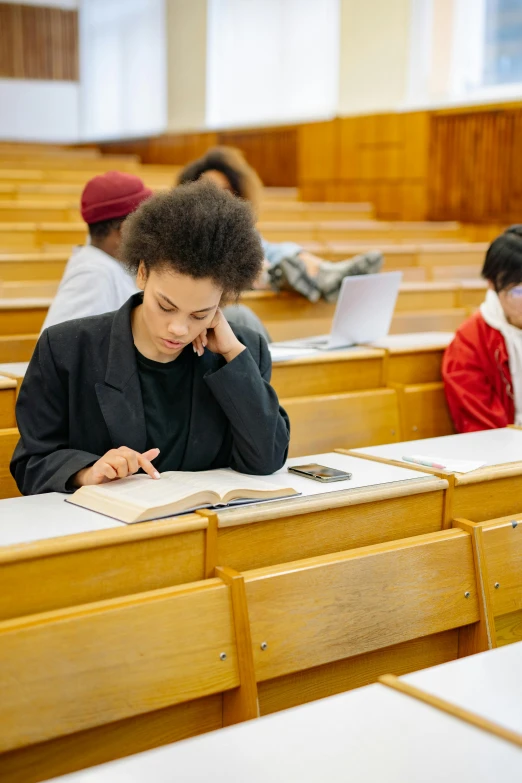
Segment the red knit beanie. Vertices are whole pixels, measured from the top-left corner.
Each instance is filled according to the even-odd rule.
[[[81,214],[87,225],[115,218],[125,217],[136,209],[141,203],[152,195],[152,191],[146,187],[140,178],[132,174],[114,171],[110,171],[95,177],[88,182],[83,191],[81,199]]]

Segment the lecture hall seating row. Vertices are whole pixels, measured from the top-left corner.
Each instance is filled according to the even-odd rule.
[[[503,521],[480,526],[464,521],[460,527],[366,547],[240,572],[222,565],[207,580],[178,585],[0,622],[0,659],[6,682],[0,707],[0,768],[6,781],[24,779],[27,783],[119,757],[367,684],[390,672],[399,675],[495,647],[495,612],[506,608],[491,597],[490,578],[501,579],[511,592],[511,602],[522,608],[522,569],[508,571],[502,563],[522,557],[522,538],[506,535]],[[64,669],[61,651],[68,650],[68,666]],[[483,557],[478,556],[480,539]]]
[[[40,191],[43,186],[30,185],[20,186],[0,184],[0,222],[80,222],[81,218],[79,203],[81,191],[78,187],[76,194],[69,194],[69,198],[49,198],[49,194]],[[292,202],[269,202],[260,206],[260,220],[273,222],[288,221],[302,221],[306,222],[319,221],[364,221],[373,219],[373,210],[370,204],[340,204]]]
[[[440,283],[402,283],[400,290],[390,332],[454,331],[466,316],[479,306],[484,299],[486,288],[484,281],[469,282],[447,282]],[[288,292],[276,293],[269,291],[250,291],[243,294],[239,301],[252,309],[264,323],[274,341],[278,341],[329,333],[336,305],[323,301],[312,303],[299,294]],[[27,296],[21,297],[0,297],[0,335],[31,333],[36,333],[40,330],[53,296]],[[0,295],[5,286],[9,290],[8,282],[0,285]],[[419,326],[423,319],[427,322],[425,327]],[[27,294],[32,290],[27,285]],[[433,321],[433,327],[428,326]]]
[[[272,382],[292,422],[290,455],[326,451],[343,445],[350,448],[448,434],[453,430],[446,403],[440,372],[443,351],[451,335],[443,335],[435,344],[416,347],[398,346],[387,349],[370,348],[342,351],[273,364]],[[16,428],[15,401],[26,367],[14,368],[0,365],[0,429]],[[17,492],[13,483],[8,477],[5,483],[0,482],[0,497],[8,497]]]
[[[384,271],[402,270],[406,282],[422,282],[431,280],[472,279],[479,278],[487,247],[484,243],[464,243],[460,245],[449,244],[389,246],[379,244],[378,248],[384,255]],[[59,281],[66,263],[70,255],[70,248],[52,252],[0,252],[0,279],[6,281],[29,281],[50,280]],[[335,253],[326,246],[307,242],[304,247],[327,259],[337,261],[349,258],[375,248],[370,245],[352,244],[343,245]]]

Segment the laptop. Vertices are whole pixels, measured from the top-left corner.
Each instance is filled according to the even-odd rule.
[[[330,334],[275,343],[271,347],[303,349],[328,350],[352,346],[358,344],[375,342],[387,336],[391,323],[402,277],[402,271],[344,277],[337,302]]]

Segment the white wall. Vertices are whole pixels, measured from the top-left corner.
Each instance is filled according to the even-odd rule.
[[[341,0],[341,52],[338,114],[345,115],[392,111],[402,107],[406,98],[408,85],[410,41],[411,0]]]
[[[207,64],[207,122],[210,127],[218,127],[284,123],[310,119],[323,119],[335,115],[338,91],[339,45],[339,0],[213,0],[209,0]]]
[[[79,88],[77,83],[70,82],[10,79],[0,79],[0,139],[62,143],[73,142],[79,138]]]

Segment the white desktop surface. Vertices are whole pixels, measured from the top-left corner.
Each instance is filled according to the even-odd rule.
[[[217,731],[60,778],[63,783],[199,783],[210,780],[216,783],[390,783],[519,783],[522,778],[522,752],[513,745],[416,700],[377,684]]]
[[[434,478],[433,476],[409,469],[381,463],[372,463],[371,461],[332,452],[290,458],[285,468],[273,475],[265,478],[272,483],[279,483],[283,488],[290,485],[305,497],[331,493],[340,491],[361,489],[409,480]],[[325,483],[296,475],[287,471],[286,467],[304,465],[308,463],[315,463],[347,472],[352,474],[352,478],[344,481]]]
[[[124,525],[124,523],[103,515],[65,502],[67,495],[59,493],[44,494],[0,500],[0,546],[25,543],[55,537],[106,529]],[[282,487],[292,486],[305,497],[327,494],[349,489],[358,489],[409,480],[431,479],[437,481],[433,476],[405,468],[373,463],[369,461],[334,453],[327,453],[289,459],[287,465],[294,465],[314,462],[353,473],[353,479],[325,484],[290,473],[284,468],[273,475],[257,478]],[[233,513],[238,507],[232,507],[229,513]]]
[[[66,495],[59,493],[50,493],[46,494],[12,498],[0,500],[0,546],[26,543],[61,536],[119,527],[124,524],[110,518],[65,502]]]
[[[17,362],[15,363],[0,363],[0,375],[6,374],[12,376],[20,377],[24,377],[29,363],[27,362]]]
[[[367,455],[402,461],[403,456],[419,455],[431,458],[448,458],[460,460],[478,460],[484,462],[486,466],[500,465],[509,463],[522,461],[522,430],[510,428],[499,429],[445,436],[420,440],[395,443],[379,446],[354,449],[353,454],[362,453]]]
[[[426,692],[522,735],[522,641],[496,649],[463,658],[404,676],[399,679]]]
[[[391,350],[399,350],[413,348],[428,348],[436,346],[446,347],[452,340],[454,336],[454,332],[423,332],[421,333],[397,334],[390,335],[369,345],[375,348],[383,348]]]

